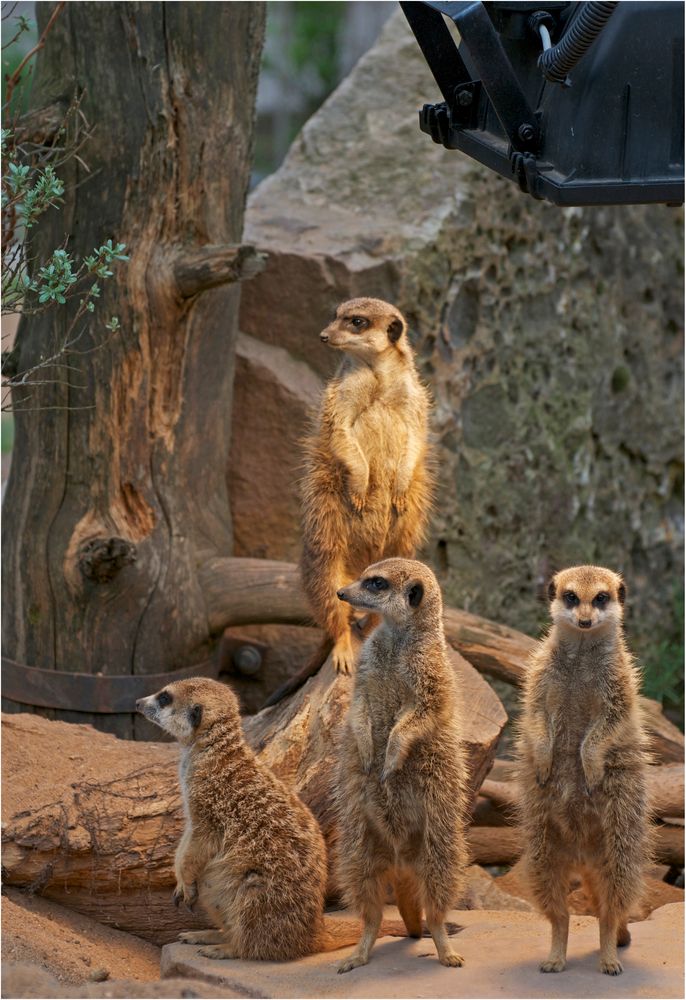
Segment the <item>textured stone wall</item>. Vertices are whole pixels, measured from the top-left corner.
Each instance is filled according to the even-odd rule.
[[[544,617],[540,589],[550,571],[574,562],[597,561],[626,573],[634,631],[659,636],[670,623],[673,590],[682,580],[682,325],[683,317],[682,212],[660,206],[563,210],[535,201],[459,153],[435,145],[417,129],[417,108],[439,95],[401,13],[391,18],[380,40],[304,128],[280,170],[252,193],[244,237],[271,253],[267,270],[242,288],[241,331],[262,347],[242,352],[236,395],[234,464],[230,471],[237,553],[292,559],[297,552],[297,443],[317,382],[331,374],[338,359],[317,338],[334,305],[351,295],[366,294],[394,300],[408,316],[423,375],[436,397],[433,427],[439,459],[440,491],[425,557],[438,572],[449,602],[534,633]],[[248,501],[252,486],[235,459],[247,451],[259,455],[264,486]],[[269,437],[255,440],[255,416],[283,400],[282,419],[268,419]]]

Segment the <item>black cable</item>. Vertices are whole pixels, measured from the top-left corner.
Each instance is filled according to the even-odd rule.
[[[564,83],[569,72],[578,62],[604,27],[617,6],[619,2],[589,2],[582,5],[582,9],[576,16],[559,42],[541,54],[538,63],[546,79],[552,82]]]

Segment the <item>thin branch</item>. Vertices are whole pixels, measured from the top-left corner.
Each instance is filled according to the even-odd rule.
[[[21,73],[26,65],[33,56],[44,47],[46,39],[55,21],[61,12],[65,5],[65,0],[61,0],[56,6],[38,42],[26,55],[12,75],[6,80],[6,89],[5,106],[9,107],[14,89],[19,81]]]

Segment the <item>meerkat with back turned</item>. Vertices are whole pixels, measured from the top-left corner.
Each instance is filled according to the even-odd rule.
[[[187,823],[174,860],[177,882],[174,899],[192,907],[198,901],[218,930],[181,933],[181,942],[206,946],[200,952],[210,958],[286,960],[352,945],[359,933],[358,921],[323,917],[327,869],[326,847],[317,820],[300,798],[260,762],[244,740],[236,697],[227,686],[209,679],[195,678],[173,682],[156,694],[136,702],[138,711],[178,740],[182,748],[179,773]],[[398,921],[386,921],[386,934],[404,935],[404,929]]]
[[[464,960],[451,948],[445,925],[446,913],[460,894],[466,860],[465,818],[467,802],[466,764],[461,736],[459,701],[454,672],[449,662],[443,628],[441,591],[432,572],[420,562],[390,558],[367,568],[360,580],[339,590],[338,597],[356,608],[375,613],[382,621],[362,645],[346,726],[341,739],[337,797],[339,818],[338,870],[341,884],[351,904],[361,913],[365,926],[356,950],[338,969],[343,973],[366,963],[379,930],[386,878],[394,882],[398,907],[411,936],[420,935],[422,907],[442,965],[461,966]]]
[[[333,320],[320,335],[322,341],[346,356],[336,376],[327,384],[316,424],[305,445],[306,469],[303,484],[303,552],[301,562],[303,584],[316,620],[334,643],[332,658],[337,672],[351,673],[354,663],[349,610],[335,597],[338,589],[356,579],[368,564],[389,556],[412,557],[423,538],[431,505],[432,485],[427,465],[429,396],[418,375],[404,317],[394,306],[374,298],[359,298],[340,304]]]
[[[570,875],[579,874],[599,916],[601,971],[614,976],[622,972],[616,946],[629,944],[628,912],[643,892],[643,875],[650,853],[647,783],[648,748],[638,703],[639,675],[623,637],[623,611],[626,589],[620,576],[600,566],[577,566],[558,573],[548,586],[553,626],[534,654],[525,684],[518,742],[521,791],[521,826],[525,845],[523,859],[538,905],[553,925],[550,957],[540,965],[543,972],[559,972],[565,968],[569,920],[567,896]]]

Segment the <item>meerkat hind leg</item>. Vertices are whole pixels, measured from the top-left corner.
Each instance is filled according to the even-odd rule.
[[[618,934],[620,927],[620,921],[616,914],[603,907],[599,920],[600,942],[600,968],[603,973],[610,975],[619,975],[624,971],[617,954]]]
[[[383,910],[381,905],[375,903],[365,908],[364,917],[364,926],[362,936],[354,952],[338,966],[338,973],[344,973],[361,966],[368,964],[370,951],[377,939],[382,920]]]
[[[439,961],[442,965],[450,967],[461,967],[464,963],[464,958],[452,949],[445,922],[445,914],[429,906],[426,911],[426,918],[428,927],[436,947]]]
[[[227,960],[239,958],[230,944],[222,938],[222,943],[207,946],[199,948],[199,954],[205,957],[216,960]]]
[[[224,941],[224,932],[214,929],[209,928],[204,930],[180,932],[178,939],[180,943],[192,945],[205,945],[218,944]]]

